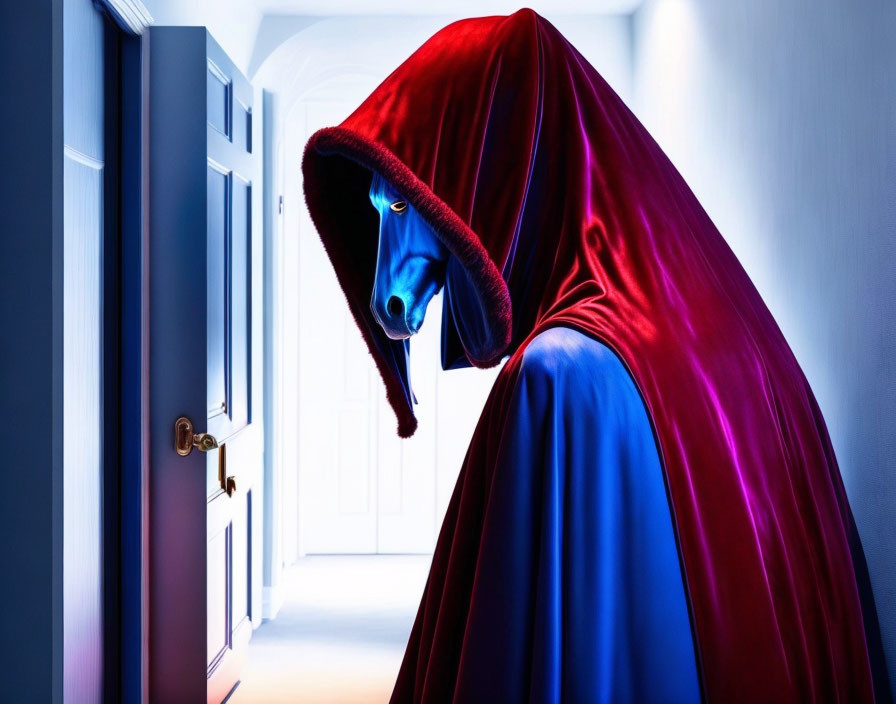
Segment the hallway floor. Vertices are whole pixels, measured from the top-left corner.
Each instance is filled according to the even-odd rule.
[[[431,560],[431,555],[365,555],[361,556],[316,556],[304,558],[285,573],[285,601],[276,620],[265,622],[253,635],[248,663],[241,682],[227,704],[385,704],[389,699],[423,590]]]

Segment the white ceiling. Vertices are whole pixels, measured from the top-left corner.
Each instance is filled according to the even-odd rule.
[[[424,15],[479,16],[501,14],[510,14],[523,7],[530,7],[540,14],[554,16],[571,14],[630,14],[642,4],[642,0],[536,0],[522,4],[520,0],[312,0],[247,0],[262,14],[277,14],[323,16],[348,15]]]
[[[537,0],[524,4],[523,0],[169,0],[142,0],[157,25],[204,25],[244,73],[252,76],[272,50],[291,35],[327,17],[337,20],[399,16],[405,21],[420,20],[438,20],[436,29],[459,18],[512,13],[526,5],[553,22],[561,17],[588,16],[628,15],[640,6],[644,0]]]

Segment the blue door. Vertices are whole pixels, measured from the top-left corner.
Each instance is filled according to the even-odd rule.
[[[150,700],[158,702],[221,702],[237,684],[253,627],[260,620],[260,550],[252,550],[260,538],[262,448],[261,407],[261,233],[253,200],[260,191],[257,151],[253,142],[253,89],[203,27],[160,27],[151,29],[150,42],[150,528]]]

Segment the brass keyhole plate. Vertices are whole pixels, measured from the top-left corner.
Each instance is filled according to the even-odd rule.
[[[177,454],[184,457],[189,455],[193,448],[193,441],[194,431],[192,422],[186,417],[182,415],[175,423],[175,447]]]

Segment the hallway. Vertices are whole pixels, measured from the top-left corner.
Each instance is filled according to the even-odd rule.
[[[228,701],[232,704],[372,704],[388,702],[431,562],[431,555],[362,555],[358,556],[315,556],[303,558],[285,573],[285,601],[276,620],[265,622],[254,634],[250,645],[249,660],[240,684]]]

